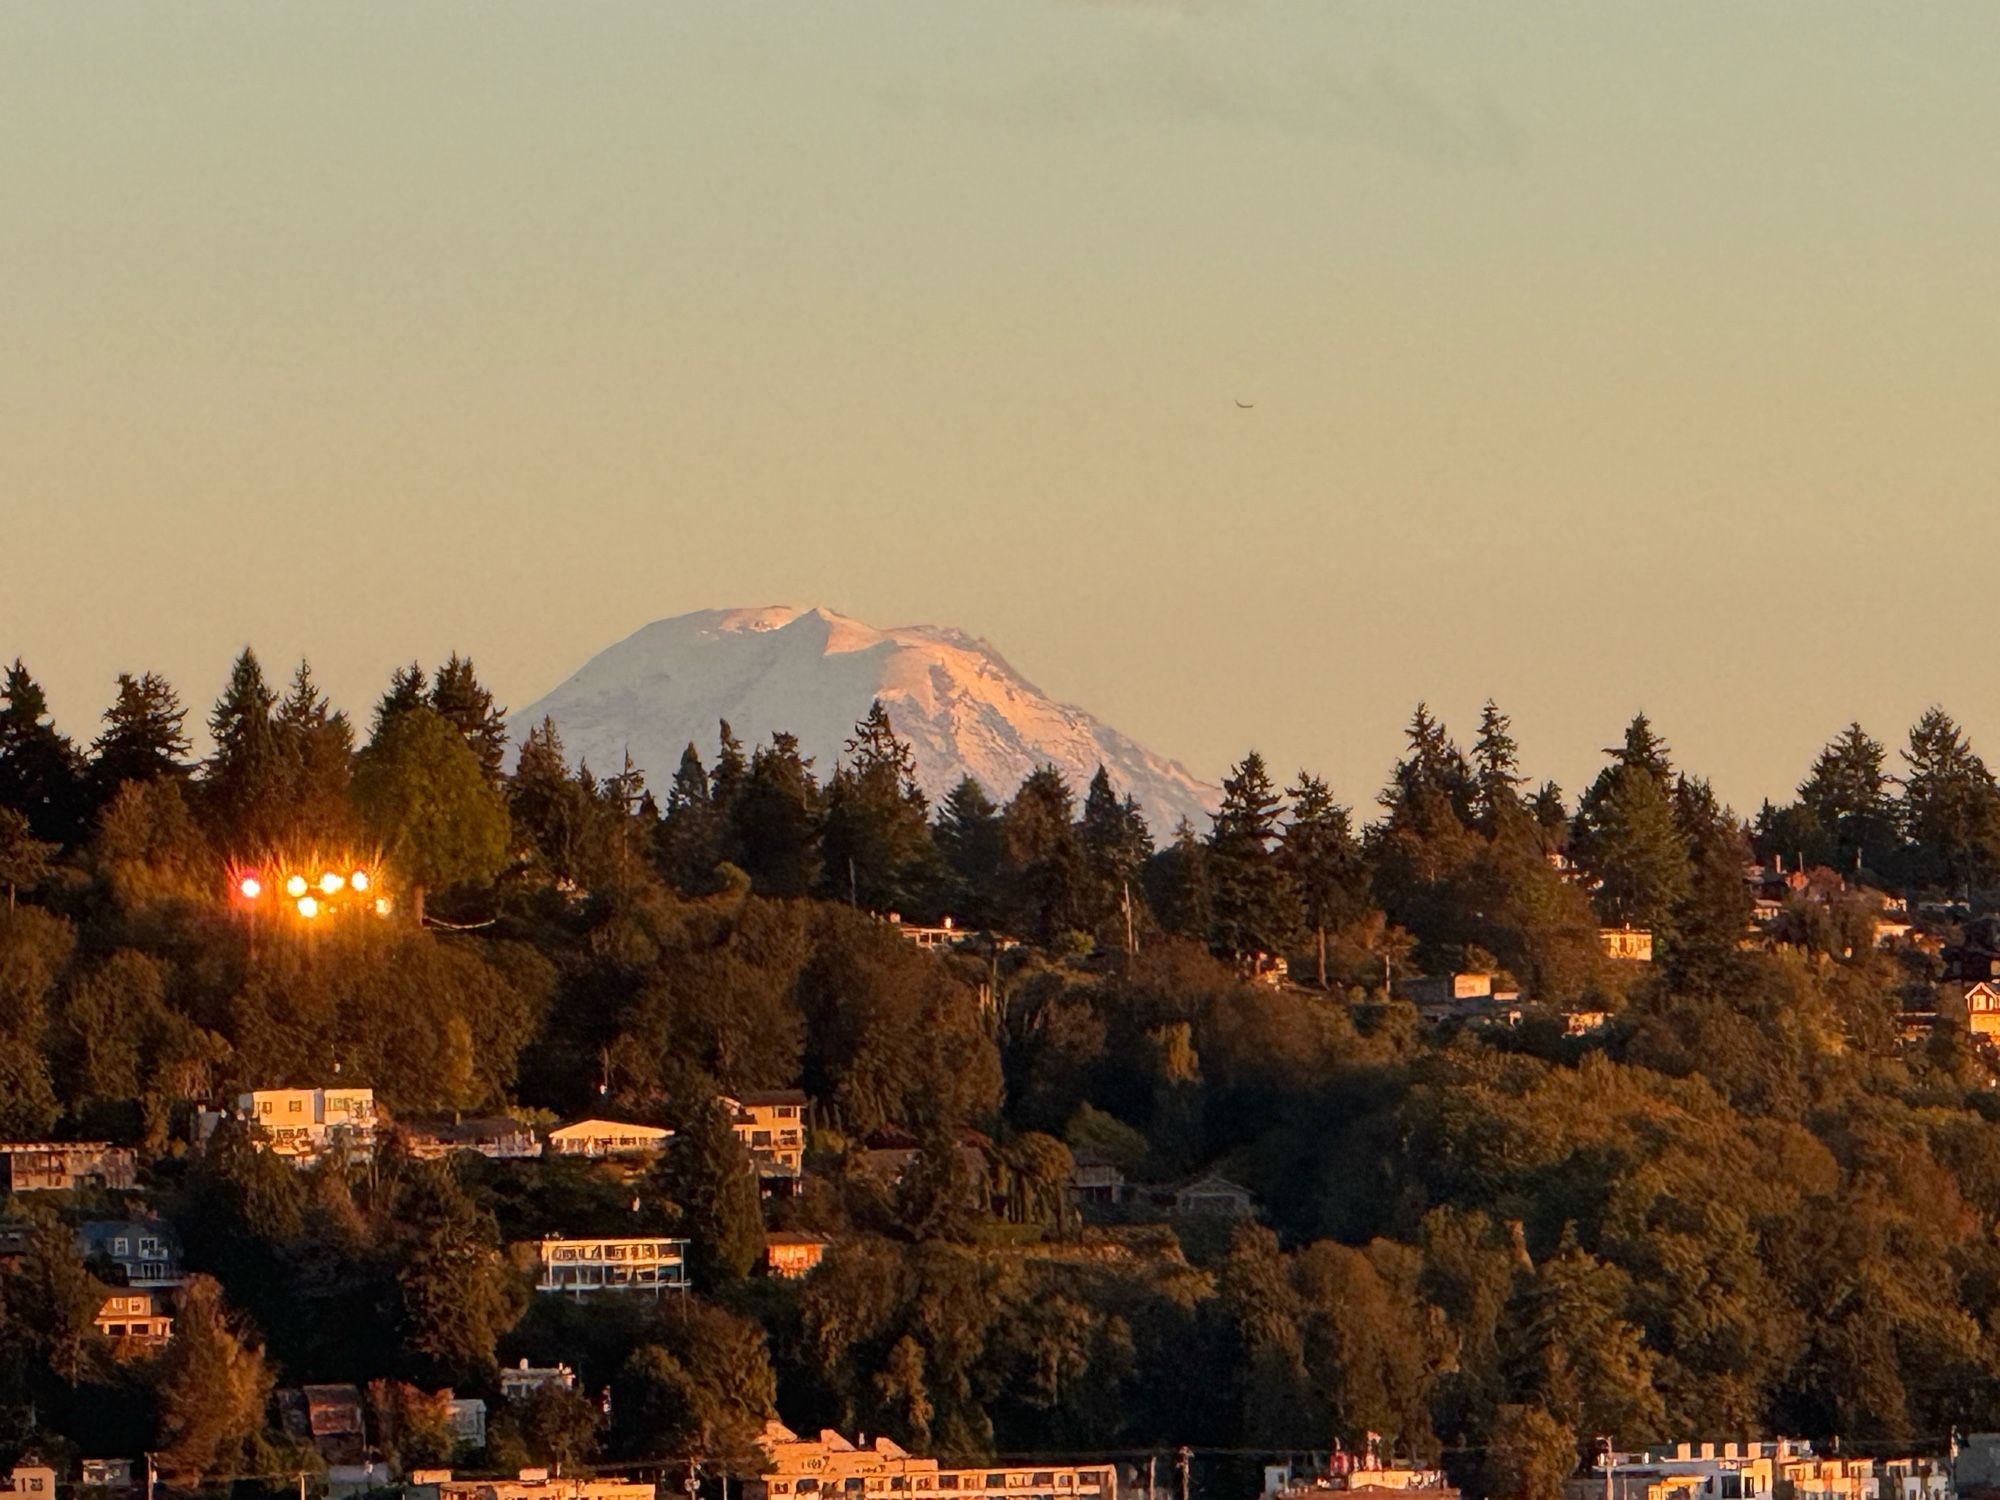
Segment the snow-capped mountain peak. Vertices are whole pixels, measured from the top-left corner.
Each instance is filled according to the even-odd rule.
[[[898,734],[911,743],[920,784],[935,802],[967,773],[1004,801],[1035,766],[1050,762],[1063,772],[1079,798],[1098,765],[1103,763],[1116,790],[1136,796],[1159,836],[1185,817],[1204,829],[1216,790],[1078,708],[1051,701],[986,643],[954,627],[914,626],[879,629],[821,607],[769,606],[696,612],[655,622],[593,657],[568,681],[512,717],[514,739],[545,716],[554,718],[568,751],[602,769],[617,767],[628,749],[653,784],[664,785],[690,740],[707,761],[716,749],[719,722],[726,719],[747,746],[781,729],[795,734],[822,777],[831,773],[857,720],[880,698]]]

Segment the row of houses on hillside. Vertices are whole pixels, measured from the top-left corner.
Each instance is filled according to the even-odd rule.
[[[237,1095],[232,1111],[206,1110],[197,1119],[197,1136],[205,1142],[226,1117],[248,1124],[261,1148],[301,1166],[328,1159],[362,1162],[372,1159],[380,1140],[392,1129],[413,1157],[436,1160],[463,1151],[498,1160],[528,1160],[550,1156],[643,1165],[669,1148],[674,1132],[658,1125],[594,1118],[561,1125],[540,1134],[524,1122],[506,1117],[401,1122],[391,1126],[368,1087],[251,1090]],[[802,1175],[810,1100],[799,1090],[780,1090],[719,1097],[718,1102],[765,1184],[795,1184]],[[110,1147],[20,1147],[24,1152],[63,1153],[72,1180],[83,1169],[85,1152]],[[136,1166],[125,1152],[123,1180],[108,1185],[131,1187]],[[54,1168],[38,1155],[24,1169],[47,1174]]]

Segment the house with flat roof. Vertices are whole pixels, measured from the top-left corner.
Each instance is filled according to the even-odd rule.
[[[438,1160],[459,1152],[477,1154],[491,1160],[520,1160],[540,1158],[545,1147],[531,1127],[510,1117],[499,1116],[442,1122],[402,1123],[398,1128],[410,1154],[418,1160]]]
[[[78,1189],[129,1190],[136,1185],[137,1161],[135,1152],[103,1142],[0,1142],[0,1192],[73,1191]]]
[[[237,1115],[250,1125],[260,1147],[299,1166],[307,1165],[332,1155],[356,1161],[373,1159],[379,1116],[371,1088],[342,1087],[333,1088],[251,1090],[237,1096]]]
[[[801,1178],[805,1138],[805,1118],[810,1102],[804,1092],[790,1090],[744,1093],[739,1099],[723,1095],[718,1101],[729,1115],[732,1131],[748,1152],[760,1181],[794,1184]]]
[[[653,1236],[557,1238],[528,1242],[519,1253],[531,1264],[536,1292],[582,1297],[600,1294],[657,1294],[667,1290],[685,1290],[690,1286],[686,1263],[687,1241]]]
[[[23,1460],[4,1475],[0,1475],[0,1495],[41,1497],[41,1500],[52,1500],[56,1492],[57,1478],[54,1469],[34,1460]]]
[[[935,1459],[911,1455],[886,1437],[858,1444],[829,1429],[805,1439],[776,1421],[770,1421],[759,1441],[768,1465],[766,1473],[742,1478],[742,1500],[884,1500],[893,1495],[908,1500],[938,1500],[944,1496],[1003,1500],[1117,1500],[1115,1471],[1108,1465],[1014,1464],[996,1463],[970,1468],[946,1468]]]

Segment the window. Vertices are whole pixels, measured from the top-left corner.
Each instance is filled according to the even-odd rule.
[[[1055,1475],[1051,1472],[1039,1472],[1033,1475],[1032,1483],[1036,1488],[1045,1489],[1052,1486],[1055,1482]]]
[[[290,1113],[297,1114],[302,1112],[302,1101],[297,1100],[293,1100],[288,1102],[288,1109]]]
[[[139,1239],[139,1252],[142,1257],[152,1259],[161,1257],[163,1253],[161,1243],[157,1238],[148,1237]],[[123,1243],[121,1240],[119,1253],[123,1253],[122,1247]]]
[[[960,1480],[958,1474],[941,1474],[938,1478],[938,1488],[942,1491],[956,1491],[959,1487]]]

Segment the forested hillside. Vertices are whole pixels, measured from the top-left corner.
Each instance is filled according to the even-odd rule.
[[[1504,714],[1490,704],[1467,750],[1421,706],[1385,788],[1338,789],[1243,758],[1213,822],[1156,849],[1136,805],[1037,771],[1001,806],[968,781],[932,808],[882,714],[862,721],[841,765],[810,766],[787,737],[683,760],[667,779],[568,763],[556,724],[534,730],[508,774],[503,715],[465,660],[400,671],[359,731],[299,670],[280,686],[245,652],[208,721],[214,753],[194,763],[180,700],[158,677],[123,678],[101,725],[66,735],[17,661],[0,713],[0,1140],[99,1138],[138,1149],[141,1203],[177,1227],[194,1276],[163,1351],[120,1359],[90,1323],[102,1289],[62,1226],[114,1205],[24,1192],[5,1204],[26,1238],[0,1282],[0,1452],[157,1453],[174,1483],[311,1466],[271,1420],[273,1386],[363,1384],[406,1464],[451,1456],[416,1392],[496,1395],[503,1363],[572,1364],[578,1388],[495,1407],[491,1441],[471,1468],[710,1455],[745,1465],[763,1419],[864,1431],[945,1455],[1321,1449],[1373,1433],[1495,1495],[1538,1496],[1595,1443],[1778,1432],[1910,1445],[2000,1420],[2000,1103],[1985,1047],[1937,1012],[1947,953],[1981,948],[1986,896],[2000,878],[2000,790],[1959,729],[1934,710],[1894,758],[1856,725],[1836,735],[1789,800],[1740,820],[1641,717],[1578,795],[1528,780]],[[366,1085],[397,1122],[506,1112],[540,1126],[591,1115],[673,1127],[674,1145],[635,1182],[585,1161],[417,1160],[391,1137],[368,1165],[288,1166],[230,1120],[201,1145],[196,1112],[249,1088]],[[507,1247],[538,1235],[662,1232],[691,1240],[692,1296],[574,1301],[533,1296]],[[716,1097],[797,1087],[814,1101],[803,1190],[762,1200]],[[313,919],[239,900],[241,878],[286,860],[379,866],[385,908]],[[1472,972],[1523,997],[1519,1025],[1433,1025],[1400,992],[1410,978]],[[1251,1220],[1172,1211],[1164,1195],[1209,1172],[1249,1190]],[[824,1264],[797,1282],[759,1274],[767,1235],[810,1230],[832,1242]],[[1079,1155],[1152,1192],[1084,1211],[1069,1196]],[[1747,865],[1821,874],[1763,914]],[[947,917],[981,939],[927,952],[901,930]],[[1607,958],[1601,928],[1650,932],[1650,964]],[[1877,946],[1884,896],[1907,900],[1913,919]],[[888,1138],[915,1146],[900,1175],[869,1169]]]

